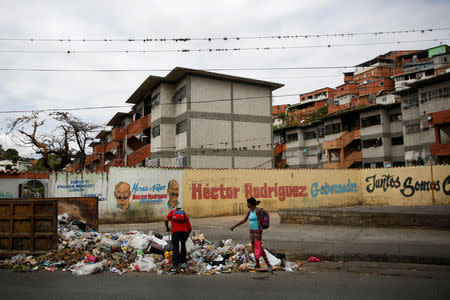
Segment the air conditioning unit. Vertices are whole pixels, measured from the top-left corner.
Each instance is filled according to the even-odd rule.
[[[150,159],[147,158],[146,161],[146,166],[149,167],[160,167],[160,158],[156,158]]]
[[[187,166],[187,156],[179,156],[172,159],[172,167],[177,167],[182,168]]]

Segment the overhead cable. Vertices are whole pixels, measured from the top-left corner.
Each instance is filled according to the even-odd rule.
[[[358,46],[371,46],[375,45],[398,44],[426,42],[440,42],[448,40],[450,38],[437,38],[435,39],[400,41],[373,42],[371,43],[355,43],[337,44],[315,45],[280,46],[270,47],[244,47],[222,48],[212,48],[190,49],[161,49],[139,50],[128,49],[124,50],[0,50],[0,53],[12,53],[35,54],[88,54],[111,53],[111,54],[118,53],[122,53],[126,54],[130,53],[135,54],[158,53],[189,53],[212,52],[224,52],[247,51],[259,51],[282,50],[298,49],[319,48],[349,47]]]
[[[285,34],[265,35],[243,36],[234,36],[196,37],[184,37],[174,38],[160,37],[138,38],[97,38],[93,39],[85,38],[62,38],[20,37],[0,37],[0,41],[15,41],[38,42],[177,42],[200,41],[206,41],[210,42],[215,41],[228,41],[251,40],[258,40],[267,39],[272,40],[289,39],[310,38],[333,37],[348,37],[368,35],[378,36],[379,35],[399,34],[420,33],[426,33],[434,31],[443,31],[450,30],[450,27],[443,27],[439,28],[433,28],[411,29],[404,30],[384,31],[353,32],[339,33],[307,34]]]

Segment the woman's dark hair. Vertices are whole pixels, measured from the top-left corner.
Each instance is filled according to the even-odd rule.
[[[248,198],[247,201],[249,203],[253,206],[256,206],[260,204],[260,201],[257,201],[255,198],[251,197],[252,198]]]

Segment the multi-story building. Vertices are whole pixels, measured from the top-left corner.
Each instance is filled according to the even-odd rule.
[[[446,44],[424,50],[392,51],[356,66],[355,72],[344,72],[344,84],[335,88],[334,99],[327,99],[327,110],[325,114],[317,114],[318,108],[314,110],[316,118],[306,117],[303,112],[300,120],[289,126],[275,129],[275,141],[286,141],[286,145],[279,144],[275,150],[283,154],[289,167],[325,168],[374,167],[410,165],[429,163],[430,154],[440,162],[447,162],[449,157],[448,134],[448,111],[450,107],[448,96],[450,65],[450,49]],[[291,112],[296,112],[302,106],[301,102],[288,108],[288,116],[291,121],[296,119]],[[436,130],[429,130],[431,124]]]
[[[299,124],[304,122],[312,118],[312,114],[322,108],[326,107],[329,102],[334,100],[336,90],[329,87],[320,89],[306,93],[300,95],[300,102],[296,104],[287,107],[288,117],[289,122],[295,124],[295,123]]]
[[[273,122],[273,126],[278,126],[282,125],[287,117],[286,116],[286,109],[289,105],[290,104],[285,104],[283,105],[276,105],[272,106],[272,112]]]
[[[388,165],[402,165],[403,159],[402,148],[397,146],[402,145],[402,132],[400,103],[386,105],[376,105],[351,109],[334,114],[326,116],[317,122],[305,125],[299,125],[286,130],[286,155],[288,167],[296,168],[346,168],[377,167]],[[275,134],[282,133],[279,129]]]
[[[450,150],[450,89],[450,67],[446,73],[418,81],[409,84],[407,89],[403,89],[397,92],[401,97],[402,101],[402,110],[405,159],[407,165],[428,164],[431,156],[435,157],[441,162],[449,162]]]
[[[109,153],[109,166],[165,166],[199,168],[271,168],[273,164],[272,111],[272,91],[283,86],[282,84],[198,70],[177,67],[164,77],[149,76],[129,98],[126,102],[134,105],[130,113],[119,113],[107,124],[113,127],[110,135],[94,148],[94,158],[97,153]],[[109,145],[108,149],[103,147]]]

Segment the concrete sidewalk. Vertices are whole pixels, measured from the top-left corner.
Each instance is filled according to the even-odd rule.
[[[338,261],[342,260],[347,261],[352,260],[421,263],[450,265],[450,231],[446,230],[411,228],[391,228],[340,226],[280,224],[280,219],[277,213],[271,213],[271,224],[269,229],[264,231],[263,238],[265,247],[274,252],[285,253],[288,259],[305,259],[312,255],[324,260]],[[241,225],[232,232],[227,229],[238,222],[244,216],[232,216],[228,217],[219,217],[192,219],[193,229],[203,233],[207,239],[213,241],[231,238],[238,242],[245,243],[249,241],[248,232],[248,223]],[[106,224],[100,225],[100,232],[125,231],[132,229],[164,233],[165,229],[162,221],[157,223],[125,224]]]

